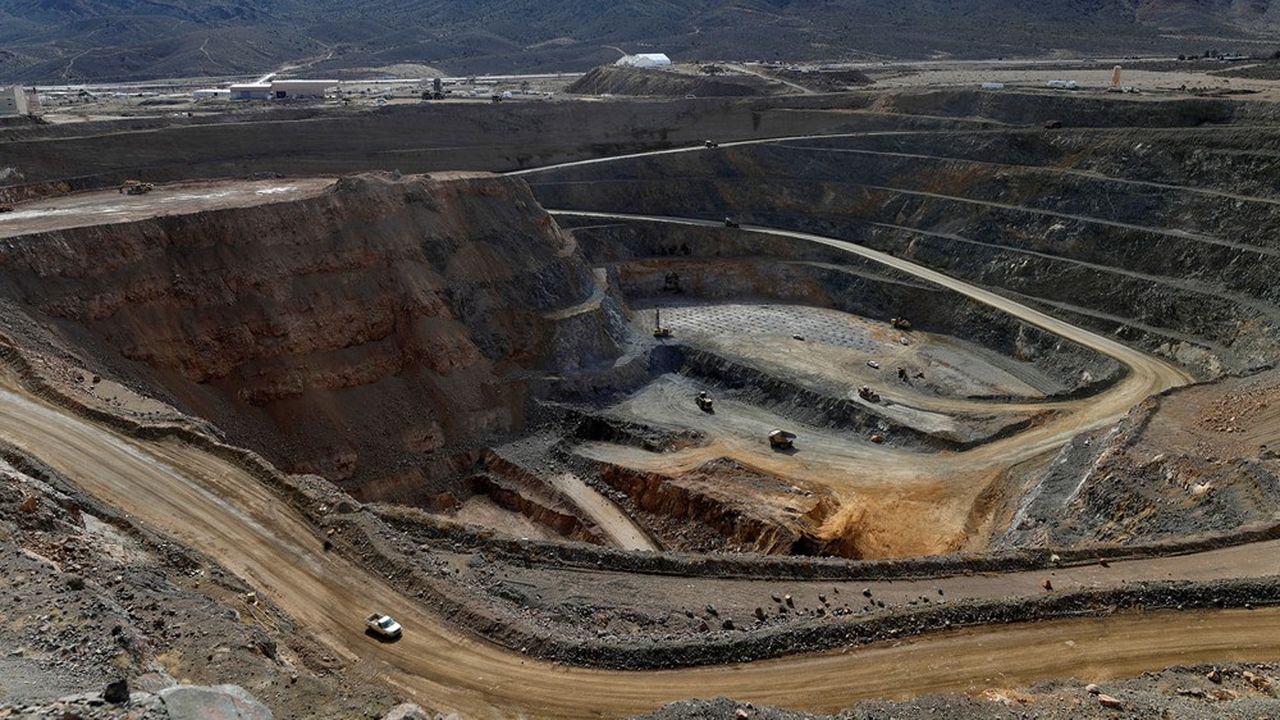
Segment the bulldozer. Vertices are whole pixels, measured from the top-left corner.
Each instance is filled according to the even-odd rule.
[[[797,436],[793,434],[779,429],[775,429],[770,433],[768,437],[770,445],[775,451],[794,449],[794,441]]]
[[[155,188],[153,183],[134,180],[126,180],[119,188],[120,194],[135,195],[140,195],[152,192]]]
[[[696,396],[695,400],[700,410],[706,413],[714,413],[714,400],[706,391],[702,391]]]
[[[871,388],[868,386],[861,386],[858,391],[859,397],[868,402],[876,404],[881,403],[881,396]]]
[[[905,318],[897,317],[891,318],[891,326],[896,329],[904,331],[908,331],[912,329],[912,325],[910,321]]]
[[[658,339],[664,339],[672,337],[672,331],[668,328],[662,326],[660,318],[660,310],[655,309],[655,321],[653,333],[653,336]]]

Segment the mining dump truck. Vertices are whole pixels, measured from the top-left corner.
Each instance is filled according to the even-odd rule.
[[[714,402],[711,396],[705,391],[700,391],[695,400],[698,406],[703,412],[710,413],[714,413]]]
[[[891,319],[891,326],[896,329],[906,331],[912,330],[912,325],[910,321],[904,318],[896,317]]]
[[[881,400],[881,396],[868,386],[863,386],[859,388],[858,393],[859,397],[868,402],[873,403],[879,403]]]
[[[147,182],[143,182],[136,180],[127,180],[121,186],[119,190],[120,194],[135,195],[141,195],[154,191],[154,184]]]
[[[794,446],[795,435],[791,433],[780,430],[773,430],[768,437],[770,445],[774,450],[783,450],[792,449]]]

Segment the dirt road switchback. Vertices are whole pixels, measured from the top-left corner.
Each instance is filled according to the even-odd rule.
[[[970,691],[1069,675],[1098,678],[1129,675],[1177,663],[1280,659],[1280,610],[1121,614],[1104,618],[971,629],[922,637],[909,642],[732,666],[653,672],[620,672],[572,668],[536,661],[451,629],[434,614],[359,566],[322,551],[318,530],[239,466],[177,441],[142,442],[95,424],[35,397],[10,375],[0,391],[0,437],[36,455],[94,495],[216,560],[274,601],[308,631],[346,661],[363,666],[422,704],[475,717],[587,718],[628,716],[679,699],[719,695],[818,711],[834,711],[864,697],[900,697],[939,691]],[[407,629],[403,642],[385,646],[364,636],[361,618],[373,608],[396,615]]]

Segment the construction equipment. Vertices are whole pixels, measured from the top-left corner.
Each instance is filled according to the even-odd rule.
[[[880,395],[868,386],[861,386],[858,390],[858,396],[868,402],[876,404],[880,403],[882,399]]]
[[[724,217],[724,226],[728,228],[740,228],[741,226],[739,222],[731,217]]]
[[[788,450],[794,448],[794,441],[797,436],[793,434],[779,429],[772,430],[768,437],[770,445],[774,450]]]
[[[711,396],[705,391],[700,391],[695,400],[699,408],[699,409],[706,413],[714,413],[714,402]]]
[[[119,188],[120,194],[135,195],[140,195],[152,192],[155,188],[153,183],[134,180],[126,180]]]
[[[664,339],[672,337],[672,331],[668,328],[663,327],[661,324],[659,309],[655,309],[655,321],[653,333],[654,337],[660,339]]]
[[[912,329],[912,325],[910,321],[905,318],[897,317],[891,318],[891,326],[896,329],[904,331],[908,331]]]
[[[881,364],[875,360],[868,360],[866,364],[872,369],[877,370],[881,368]]]

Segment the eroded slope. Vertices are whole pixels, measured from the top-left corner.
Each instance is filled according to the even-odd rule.
[[[423,500],[452,490],[432,483],[474,463],[488,439],[523,430],[530,382],[548,372],[571,372],[613,358],[620,310],[610,293],[580,312],[556,313],[589,301],[600,289],[581,257],[519,181],[481,175],[344,178],[319,195],[284,202],[26,234],[7,241],[0,252],[0,282],[5,302],[28,314],[30,340],[81,356],[85,365],[126,381],[216,425],[237,442],[263,451],[282,467],[352,482],[365,497]]]

